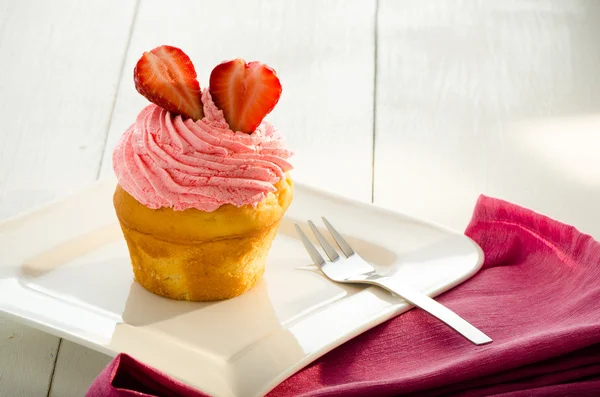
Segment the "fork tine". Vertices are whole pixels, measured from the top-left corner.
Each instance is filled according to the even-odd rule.
[[[312,221],[309,220],[308,223],[316,237],[321,246],[331,261],[333,262],[340,258],[337,252],[320,232]]]
[[[306,250],[313,261],[315,265],[320,267],[326,262],[304,233],[297,223],[295,225],[296,230]]]
[[[347,257],[349,257],[355,253],[354,251],[346,241],[341,235],[325,217],[322,217],[322,219],[327,228],[340,248]]]

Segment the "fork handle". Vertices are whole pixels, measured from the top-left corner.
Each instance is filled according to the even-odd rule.
[[[432,298],[406,285],[399,280],[389,277],[385,277],[374,280],[376,284],[398,295],[413,305],[422,309],[440,320],[449,326],[476,345],[486,344],[492,342],[492,339],[455,313]]]

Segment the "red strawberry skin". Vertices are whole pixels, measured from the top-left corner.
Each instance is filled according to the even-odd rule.
[[[134,79],[136,90],[150,101],[174,114],[179,114],[186,118],[197,120],[203,118],[203,111],[200,87],[195,69],[190,59],[180,48],[164,45],[143,54],[134,68]]]
[[[266,115],[270,113],[278,102],[282,92],[282,88],[276,72],[271,68],[259,62],[251,62],[247,63],[242,59],[235,59],[218,64],[211,73],[209,89],[213,100],[216,106],[223,111],[226,120],[232,130],[252,133],[260,124]]]

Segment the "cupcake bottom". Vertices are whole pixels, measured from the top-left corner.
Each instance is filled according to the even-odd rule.
[[[236,207],[231,205],[223,206],[211,213],[192,209],[177,212],[167,208],[152,210],[142,205],[118,185],[114,197],[115,208],[128,247],[135,279],[145,288],[158,295],[173,299],[196,301],[210,301],[226,299],[240,295],[254,287],[262,278],[268,254],[284,213],[292,199],[292,184],[290,178],[278,182],[276,193],[270,193],[255,209],[251,206]]]
[[[174,299],[197,301],[210,301],[230,298],[240,295],[249,290],[260,281],[264,272],[266,259],[279,225],[278,223],[243,237],[233,237],[193,244],[184,244],[165,241],[121,225],[130,253],[134,275],[137,281],[148,290],[158,295]]]

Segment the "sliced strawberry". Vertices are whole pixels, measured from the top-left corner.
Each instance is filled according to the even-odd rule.
[[[201,119],[203,115],[200,87],[195,69],[189,57],[180,48],[164,45],[143,54],[136,64],[134,71],[134,78],[136,90],[150,101],[170,112],[176,114],[181,114],[184,118]]]
[[[247,63],[242,59],[236,59],[224,62],[215,67],[211,73],[209,90],[216,106],[223,111],[226,120],[232,130],[252,133],[259,125],[265,116],[272,111],[279,99],[282,91],[281,85],[275,71],[271,68],[259,62],[251,62]]]

